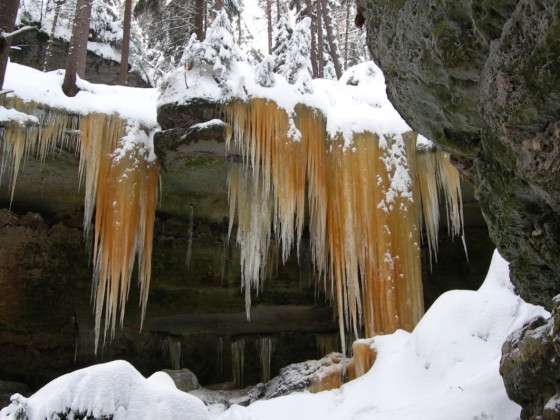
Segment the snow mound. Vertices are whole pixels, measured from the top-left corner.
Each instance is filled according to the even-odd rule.
[[[0,411],[0,419],[9,419],[46,420],[62,418],[111,418],[115,420],[173,420],[177,419],[204,420],[209,419],[206,407],[199,399],[177,390],[171,378],[163,372],[159,372],[146,379],[126,361],[114,361],[108,363],[96,365],[64,375],[52,381],[29,398],[16,394],[11,398],[12,404]]]
[[[508,399],[499,371],[501,347],[508,335],[536,316],[550,316],[543,308],[528,304],[515,295],[510,281],[508,263],[495,251],[485,282],[478,291],[450,291],[439,297],[412,333],[400,330],[390,335],[375,337],[369,341],[377,353],[376,362],[368,373],[336,390],[317,394],[301,393],[255,403],[246,408],[237,406],[223,413],[219,420],[270,420],[301,419],[342,420],[346,419],[361,420],[371,419],[380,420],[513,420],[519,417],[520,407]]]
[[[85,80],[78,80],[78,87],[82,90],[74,97],[66,97],[61,88],[64,76],[64,70],[44,72],[25,66],[10,62],[7,68],[3,89],[11,91],[8,95],[14,95],[25,101],[31,101],[47,106],[64,110],[68,112],[82,115],[93,113],[117,114],[124,119],[140,123],[144,128],[157,128],[156,104],[157,98],[157,90],[149,88],[138,88],[89,83]]]

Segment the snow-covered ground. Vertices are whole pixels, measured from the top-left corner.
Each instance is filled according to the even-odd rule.
[[[158,372],[146,379],[126,361],[115,361],[79,370],[62,376],[51,382],[29,398],[16,394],[12,398],[12,404],[0,411],[0,419],[13,420],[21,419],[32,420],[58,419],[57,414],[74,414],[66,418],[84,418],[91,416],[98,418],[113,416],[113,420],[172,420],[177,419],[208,420],[207,409],[199,399],[178,390],[169,376],[163,372]],[[17,417],[23,413],[26,417]]]
[[[519,417],[520,407],[508,399],[503,383],[498,371],[502,345],[509,334],[535,316],[549,316],[543,308],[528,304],[514,294],[509,278],[508,263],[495,251],[485,282],[478,291],[451,291],[444,294],[435,302],[412,333],[400,331],[390,335],[376,337],[371,343],[378,355],[374,366],[366,375],[345,385],[341,389],[317,394],[301,393],[255,403],[246,408],[235,406],[218,416],[219,420],[412,420],[513,420]]]
[[[78,85],[81,90],[75,97],[69,97],[64,94],[61,88],[64,75],[64,70],[44,72],[25,66],[10,62],[7,68],[3,89],[10,91],[19,98],[25,101],[32,101],[52,107],[83,115],[96,112],[111,114],[117,114],[123,118],[140,124],[147,128],[153,128],[157,126],[156,106],[157,102],[157,90],[153,89],[95,84],[82,80],[78,80]]]

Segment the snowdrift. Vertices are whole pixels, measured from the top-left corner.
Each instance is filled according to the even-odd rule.
[[[55,379],[28,399],[16,393],[12,398],[12,404],[0,411],[0,420],[17,419],[38,420],[66,418],[111,418],[115,420],[170,420],[175,419],[204,420],[208,419],[207,409],[199,399],[178,390],[169,376],[161,371],[146,379],[126,361],[114,361],[107,363],[93,366],[73,372]]]
[[[520,407],[508,399],[498,371],[502,345],[508,335],[533,317],[549,315],[543,308],[528,304],[515,295],[509,279],[508,263],[495,251],[485,282],[478,291],[451,291],[442,295],[425,315],[411,334],[400,330],[390,335],[376,337],[370,341],[377,353],[377,359],[371,370],[365,375],[345,385],[341,389],[317,394],[302,393],[255,403],[246,408],[235,406],[222,414],[218,420],[282,420],[288,419],[355,420],[481,420],[485,419],[508,420],[518,419]]]

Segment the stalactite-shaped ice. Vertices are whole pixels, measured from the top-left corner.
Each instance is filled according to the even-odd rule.
[[[242,387],[244,383],[245,344],[245,339],[239,339],[235,341],[232,341],[231,345],[232,363],[232,377],[234,384],[238,387]]]
[[[230,232],[237,217],[237,242],[241,247],[242,284],[245,289],[247,309],[249,314],[250,291],[261,287],[271,242],[278,241],[284,263],[293,248],[299,256],[305,216],[309,216],[308,222],[312,260],[324,289],[337,305],[343,351],[345,346],[344,332],[350,330],[357,336],[392,332],[399,328],[411,330],[423,314],[423,304],[420,259],[420,202],[429,233],[430,250],[435,250],[434,240],[439,220],[439,189],[444,190],[452,233],[457,233],[460,208],[458,174],[439,154],[433,165],[416,162],[416,134],[408,133],[380,138],[373,132],[354,133],[351,146],[341,137],[332,138],[327,134],[325,121],[319,111],[298,104],[292,117],[270,100],[254,98],[247,101],[233,102],[225,106],[225,117],[231,127],[231,136],[227,146],[242,156],[241,168],[233,168],[229,178]],[[297,139],[290,138],[290,121],[294,121],[299,134]],[[424,179],[416,173],[421,171],[431,171]]]
[[[272,337],[262,337],[257,340],[258,353],[261,371],[261,382],[266,383],[271,379],[271,366],[273,347]]]

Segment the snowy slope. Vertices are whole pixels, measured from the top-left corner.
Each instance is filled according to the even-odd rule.
[[[63,93],[61,88],[64,75],[64,71],[60,70],[45,73],[29,67],[10,62],[8,66],[3,89],[11,91],[18,97],[26,101],[32,101],[49,106],[62,109],[79,114],[98,112],[109,114],[119,114],[122,118],[137,122],[150,129],[157,126],[156,112],[157,90],[153,89],[95,84],[82,80],[78,80],[78,85],[81,90],[75,97],[68,97]]]
[[[549,316],[544,309],[526,303],[514,293],[509,278],[508,263],[495,251],[485,282],[478,291],[451,291],[444,294],[435,302],[412,333],[398,331],[393,334],[374,338],[371,343],[378,353],[377,360],[369,373],[345,385],[339,390],[315,394],[301,393],[252,404],[247,408],[236,406],[219,416],[219,420],[370,420],[513,420],[518,418],[521,408],[508,399],[498,370],[502,344],[510,333],[535,316]]]
[[[207,410],[202,402],[196,398],[177,389],[169,376],[161,371],[146,379],[126,361],[115,361],[79,370],[60,377],[51,382],[28,399],[16,393],[12,398],[12,404],[0,411],[0,419],[13,420],[18,419],[18,413],[24,412],[27,420],[59,419],[55,414],[71,412],[79,418],[90,415],[96,418],[112,415],[114,420],[173,420],[177,419],[200,420],[208,419]]]

